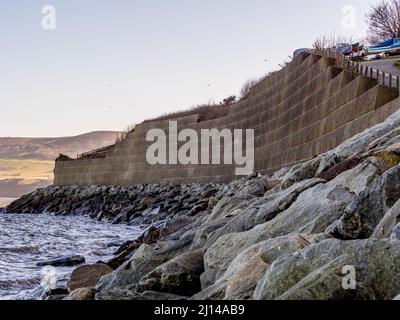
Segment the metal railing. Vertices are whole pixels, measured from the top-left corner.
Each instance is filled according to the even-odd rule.
[[[78,154],[76,159],[79,160],[93,159],[106,158],[108,152],[113,149],[115,145],[111,145],[105,147],[96,149],[82,154]]]
[[[346,70],[348,70],[370,78],[375,79],[381,84],[385,86],[396,88],[400,91],[400,77],[391,74],[369,66],[358,63],[354,61],[350,60],[350,58],[332,49],[316,49],[312,51],[318,55],[324,56],[330,58],[336,59],[341,67]]]

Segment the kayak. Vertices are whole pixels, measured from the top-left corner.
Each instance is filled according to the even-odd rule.
[[[376,46],[371,47],[367,49],[369,55],[370,54],[389,53],[393,52],[400,51],[400,38],[394,38],[380,44]]]

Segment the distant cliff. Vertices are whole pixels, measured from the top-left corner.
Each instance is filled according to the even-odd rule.
[[[98,131],[70,137],[48,138],[24,138],[0,137],[0,159],[4,159],[23,160],[27,159],[32,160],[48,160],[52,161],[61,153],[75,158],[77,154],[83,153],[86,151],[113,144],[115,142],[118,132],[110,131]]]
[[[52,183],[53,179],[54,160],[61,152],[69,156],[73,157],[85,151],[113,144],[119,132],[105,131],[98,131],[71,137],[49,138],[24,138],[0,137],[0,197],[16,197]]]

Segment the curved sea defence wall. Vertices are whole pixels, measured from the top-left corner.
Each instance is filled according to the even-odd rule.
[[[188,128],[196,130],[199,137],[201,129],[254,129],[255,171],[265,174],[271,173],[285,167],[309,160],[332,149],[353,136],[383,121],[400,108],[399,89],[384,86],[377,80],[360,74],[342,66],[340,60],[319,54],[304,53],[279,72],[266,79],[256,86],[248,98],[231,106],[226,116],[203,122],[199,114],[165,121],[154,121],[141,124],[123,141],[114,146],[103,158],[66,161],[56,161],[54,185],[119,185],[124,186],[142,183],[228,182],[235,179],[236,164],[208,165],[149,165],[146,160],[146,150],[153,143],[145,141],[148,131],[155,128],[168,131],[169,121],[177,121],[179,130]]]

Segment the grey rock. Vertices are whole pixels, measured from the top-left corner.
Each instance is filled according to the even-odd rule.
[[[49,266],[60,267],[73,266],[85,263],[85,258],[81,256],[77,255],[73,256],[71,256],[61,257],[49,260],[39,262],[35,265],[40,266]]]
[[[94,288],[80,288],[71,292],[68,296],[63,299],[66,300],[77,300],[81,301],[90,300],[94,300],[96,292],[96,289]]]
[[[286,189],[278,191],[274,190],[268,191],[263,198],[248,202],[248,206],[230,220],[226,222],[223,226],[208,236],[205,248],[209,248],[214,242],[222,236],[227,234],[247,231],[256,226],[267,222],[275,218],[278,214],[287,209],[295,202],[299,195],[306,190],[324,182],[322,179],[312,179],[299,182]]]
[[[158,266],[165,262],[166,258],[161,255],[158,255],[156,251],[149,245],[143,244],[133,255],[129,260],[121,265],[118,269],[111,273],[102,277],[96,287],[99,291],[115,289],[116,288],[122,288],[130,285],[137,284],[142,277],[153,270]]]
[[[215,284],[208,287],[194,297],[200,297],[207,299],[246,300],[251,298],[257,283],[262,277],[271,264],[278,258],[289,255],[303,248],[312,243],[326,239],[329,235],[295,235],[291,236],[285,236],[266,240],[248,248],[241,253],[232,261],[227,270],[218,280]],[[201,277],[205,278],[207,275],[206,273]]]
[[[398,224],[397,224],[394,228],[390,238],[393,240],[400,240],[400,223]]]
[[[102,277],[112,272],[113,270],[112,268],[104,264],[96,264],[92,265],[87,265],[81,266],[74,270],[71,275],[70,279],[68,282],[67,286],[70,291],[72,291],[80,288],[95,287],[101,278]]]
[[[391,237],[391,235],[394,231],[395,227],[399,222],[400,224],[400,200],[396,202],[396,203],[384,216],[375,229],[371,237],[371,238],[376,239],[383,239]]]
[[[368,159],[353,169],[344,172],[335,178],[332,182],[344,186],[352,192],[358,195],[363,191],[377,178],[387,169],[386,163],[381,159],[372,157]]]
[[[383,300],[392,299],[400,290],[400,279],[398,275],[400,271],[400,242],[387,240],[360,240],[352,241],[326,240],[317,244],[311,245],[293,255],[281,258],[275,261],[267,271],[262,280],[259,281],[254,294],[254,299],[271,300],[275,299],[290,300],[333,300],[352,299]],[[352,290],[343,286],[344,278],[348,274],[343,267],[354,266],[356,273],[356,289]]]
[[[142,278],[139,282],[136,289],[140,292],[147,291],[165,292],[183,296],[190,296],[200,291],[201,290],[200,279],[200,274],[204,271],[203,262],[203,254],[202,250],[195,251],[180,255],[173,259],[156,268],[151,272]]]
[[[328,228],[327,232],[340,239],[364,239],[370,237],[385,214],[400,198],[400,166],[396,166],[386,172],[363,191],[358,196],[346,209],[342,217]]]
[[[228,234],[221,237],[211,246],[207,250],[205,254],[205,269],[209,274],[202,280],[202,284],[206,286],[213,284],[225,271],[233,259],[245,249],[266,239],[292,234],[309,233],[323,233],[325,229],[342,215],[347,205],[353,200],[354,196],[343,187],[332,183],[326,184],[319,184],[303,192],[289,208],[281,213],[271,221],[259,225],[248,231],[237,233]],[[216,262],[214,257],[218,257],[219,262]],[[210,272],[211,268],[215,271]]]

